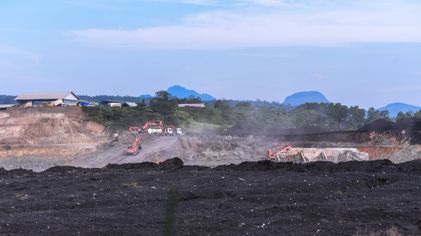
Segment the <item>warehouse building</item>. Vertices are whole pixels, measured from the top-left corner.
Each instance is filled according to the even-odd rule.
[[[112,101],[104,100],[106,101],[101,101],[101,105],[111,107],[122,107],[122,105],[123,103],[119,101]]]
[[[72,92],[54,92],[52,93],[24,93],[18,96],[15,100],[19,106],[29,107],[38,106],[77,106],[81,100]]]
[[[12,108],[16,106],[15,104],[0,104],[0,110],[6,110],[10,108]]]
[[[207,106],[203,103],[190,103],[188,104],[178,104],[178,107],[181,108],[204,108]]]
[[[133,102],[125,102],[121,105],[124,107],[136,107],[139,105],[137,103]]]

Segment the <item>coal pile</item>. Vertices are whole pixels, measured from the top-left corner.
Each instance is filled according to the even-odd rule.
[[[239,165],[227,165],[214,168],[184,166],[180,159],[173,159],[160,164],[152,163],[113,165],[100,169],[86,169],[70,167],[56,167],[40,173],[24,170],[7,171],[0,169],[0,235],[161,235],[165,232],[171,235],[400,235],[421,235],[421,229],[419,191],[421,187],[421,161],[415,161],[397,165],[389,161],[332,163],[316,162],[307,164],[277,163],[267,161],[243,163]]]

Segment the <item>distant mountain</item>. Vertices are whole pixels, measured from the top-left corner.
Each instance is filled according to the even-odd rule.
[[[283,105],[290,106],[298,106],[307,103],[330,103],[330,102],[322,93],[315,91],[304,91],[306,92],[301,92],[295,93],[287,97],[283,103]]]
[[[389,116],[393,118],[396,117],[399,112],[416,112],[420,110],[421,110],[421,107],[416,106],[403,103],[391,103],[393,104],[388,104],[387,106],[380,108],[377,110],[384,111],[389,111]]]
[[[210,101],[215,100],[215,98],[208,94],[201,94],[193,90],[190,90],[178,85],[176,85],[169,88],[168,88],[167,92],[171,95],[175,97],[180,99],[191,98],[199,98],[203,101]]]
[[[139,98],[142,99],[149,100],[153,98],[153,96],[151,95],[140,95]]]

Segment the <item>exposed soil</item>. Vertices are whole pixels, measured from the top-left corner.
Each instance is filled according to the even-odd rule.
[[[75,158],[98,151],[108,144],[110,139],[105,127],[97,123],[90,121],[80,108],[76,107],[41,107],[37,108],[28,108],[24,109],[18,108],[5,111],[0,111],[0,166],[8,169],[23,168],[39,170],[43,170],[52,166],[63,165]]]
[[[45,147],[47,155],[41,155],[44,148],[36,147],[37,155],[30,155],[19,157],[12,156],[0,158],[0,167],[10,170],[18,168],[31,169],[37,171],[41,171],[54,166],[72,166],[90,168],[101,168],[111,163],[117,164],[146,162],[161,162],[176,156],[180,157],[185,164],[207,166],[212,167],[227,164],[238,164],[245,161],[255,161],[266,160],[268,148],[289,144],[295,147],[316,148],[356,148],[360,151],[368,153],[371,160],[389,159],[397,163],[414,160],[421,158],[421,146],[402,143],[394,136],[388,133],[380,134],[372,133],[362,135],[367,138],[367,142],[357,143],[358,139],[362,134],[357,135],[347,133],[341,134],[349,138],[341,137],[339,133],[325,135],[312,135],[297,137],[284,137],[245,136],[241,137],[217,135],[177,136],[178,137],[166,136],[142,135],[142,151],[136,156],[125,155],[127,148],[133,140],[133,136],[127,133],[122,133],[117,141],[111,142],[92,152],[80,155],[69,153],[65,158],[61,155],[53,156],[47,154],[53,150],[61,154],[66,153],[59,147]],[[24,146],[25,151],[31,150],[29,146]],[[76,149],[77,145],[73,144],[71,151]],[[348,161],[353,158],[341,160]]]
[[[404,133],[410,138],[411,144],[421,144],[421,120],[416,118],[405,118],[407,119],[402,119],[396,122],[394,122],[382,119],[377,120],[372,123],[367,125],[360,130],[364,132],[370,131],[381,132],[387,132]]]
[[[89,120],[80,108],[76,107],[42,107],[22,109],[18,108],[0,112],[0,158],[5,157],[26,157],[31,156],[54,157],[66,157],[96,151],[99,147],[108,142],[108,137],[105,131],[105,127]]]
[[[42,171],[54,166],[72,166],[90,168],[101,168],[111,163],[120,164],[124,163],[155,162],[161,162],[176,156],[180,157],[186,165],[198,165],[211,167],[227,164],[238,164],[245,161],[256,161],[265,160],[269,148],[285,145],[291,145],[298,148],[355,148],[368,154],[370,160],[387,159],[397,163],[414,160],[421,158],[421,146],[417,145],[416,136],[421,126],[417,120],[403,120],[397,123],[389,122],[380,120],[359,131],[347,132],[338,132],[285,135],[245,136],[217,135],[213,134],[203,135],[188,135],[175,137],[142,135],[142,151],[136,156],[126,156],[127,147],[133,142],[133,137],[127,132],[120,133],[118,140],[112,140],[111,134],[106,131],[105,127],[89,120],[80,108],[74,107],[63,107],[47,108],[13,109],[0,112],[0,167],[10,170],[20,168]],[[338,158],[341,161],[348,161],[356,158]]]
[[[173,235],[370,235],[389,235],[421,235],[421,201],[419,195],[421,184],[421,162],[417,161],[396,165],[388,161],[364,162],[351,162],[336,164],[321,162],[306,164],[276,163],[270,162],[244,163],[240,165],[222,166],[212,169],[201,167],[184,166],[178,158],[158,165],[153,163],[113,165],[103,169],[81,169],[69,167],[56,167],[40,173],[21,170],[8,171],[0,170],[0,235],[161,235],[164,231]]]

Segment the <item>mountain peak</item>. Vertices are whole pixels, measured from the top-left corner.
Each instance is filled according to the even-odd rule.
[[[321,93],[317,91],[301,91],[303,92],[298,92],[291,95],[287,97],[283,103],[285,105],[294,106],[298,106],[307,103],[330,103],[330,101]]]
[[[193,98],[198,98],[202,100],[203,101],[208,101],[215,100],[215,98],[208,94],[202,94],[197,92],[193,90],[191,90],[179,85],[174,85],[167,89],[167,92],[171,95],[180,99]]]
[[[169,86],[168,90],[176,90],[187,89],[185,87],[178,85],[174,85],[170,87]]]
[[[386,107],[379,108],[380,111],[389,111],[389,116],[394,118],[395,117],[396,117],[399,112],[405,112],[403,113],[410,112],[416,112],[420,110],[421,110],[421,107],[416,106],[404,103],[398,102],[394,103],[392,103],[385,106]]]

